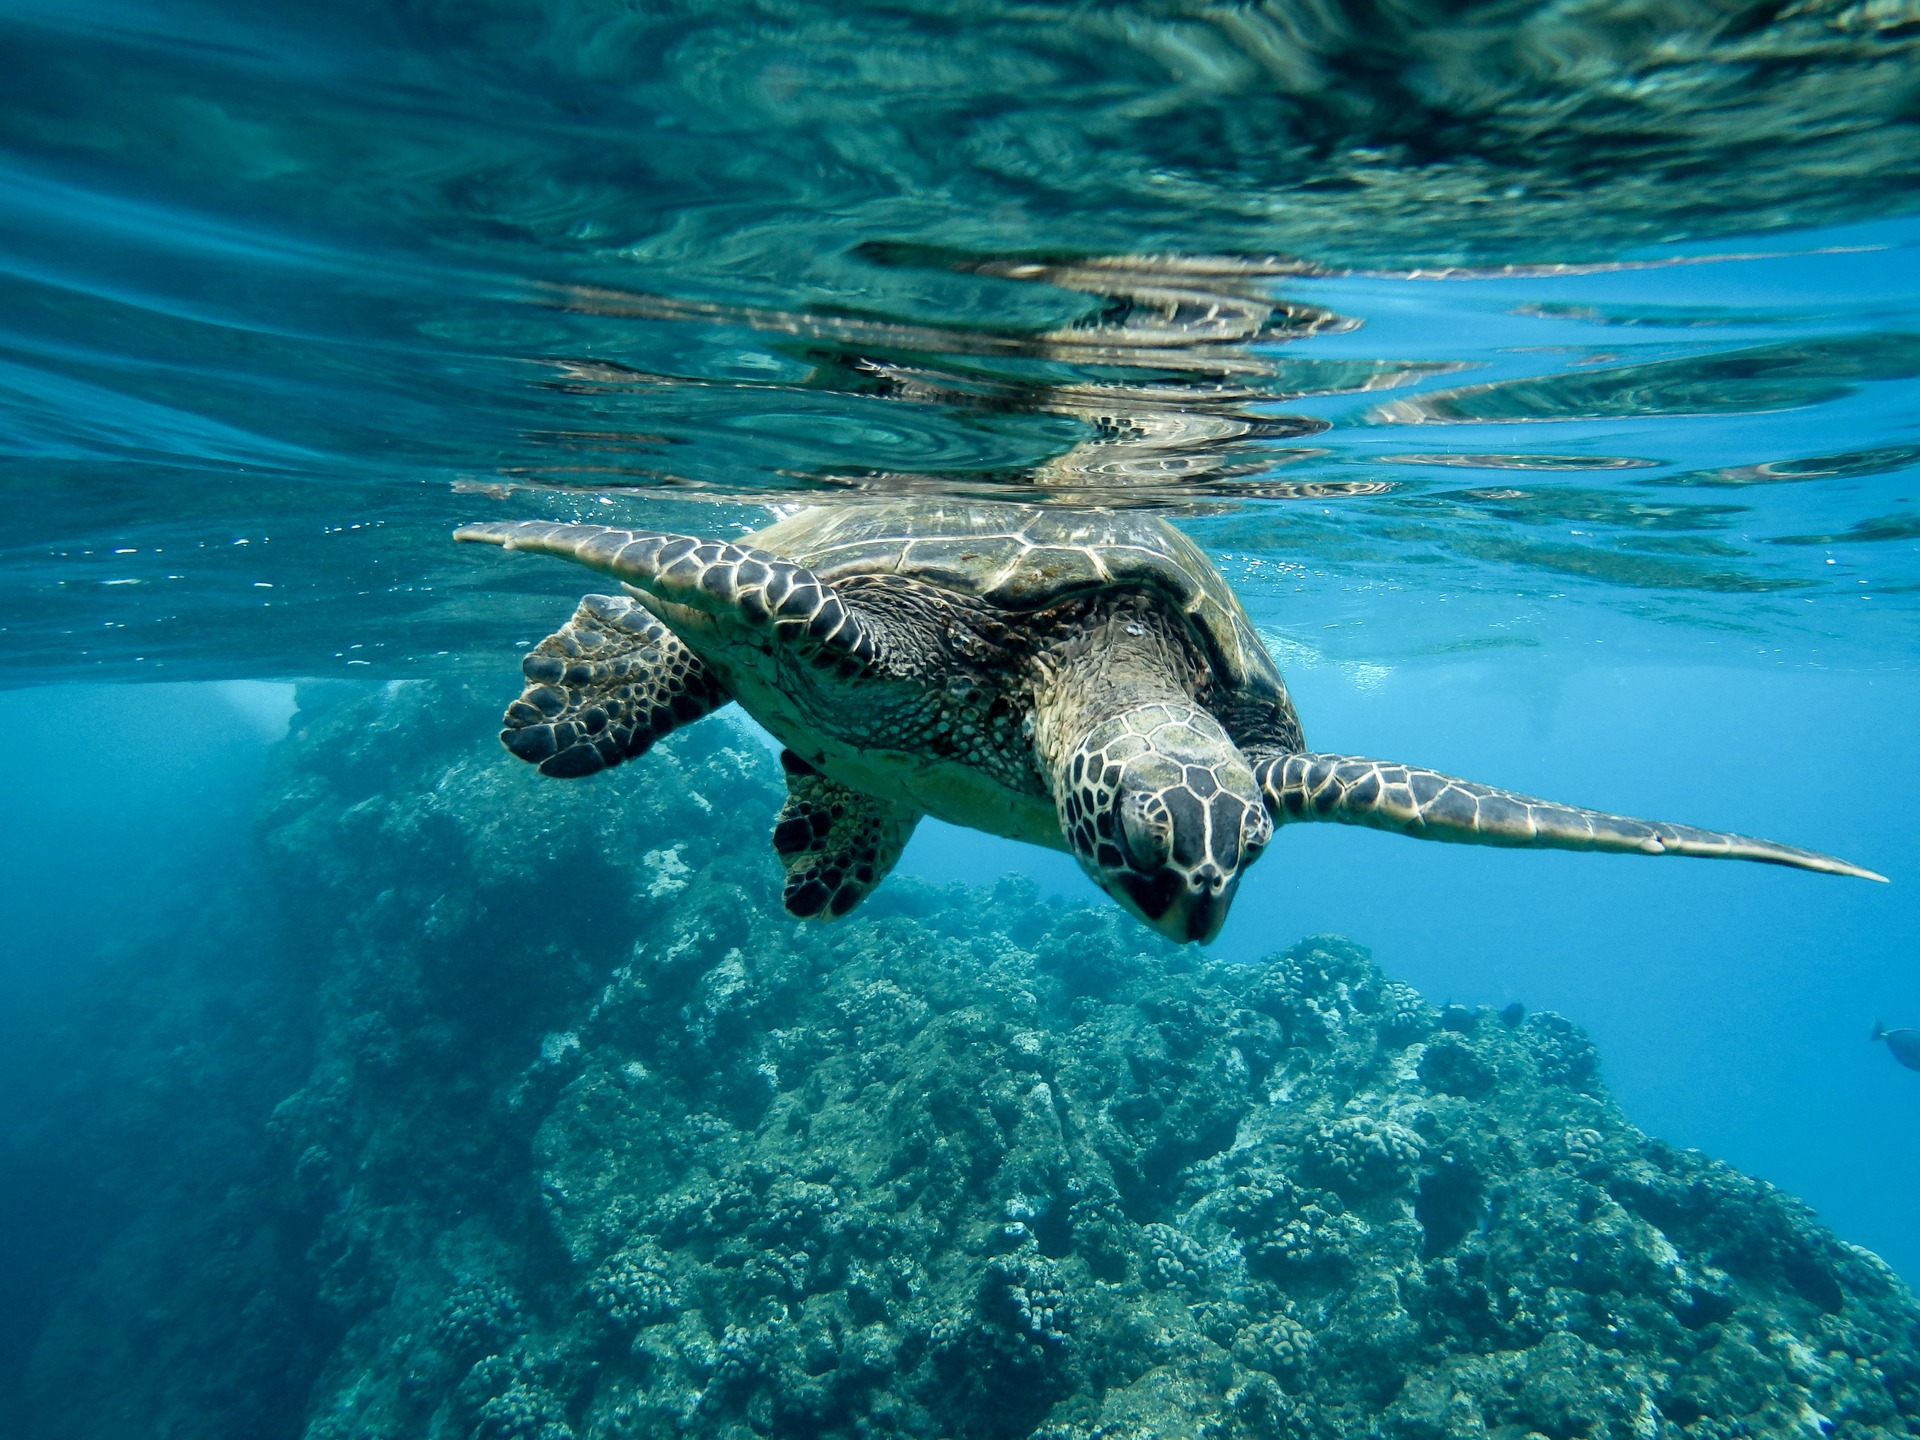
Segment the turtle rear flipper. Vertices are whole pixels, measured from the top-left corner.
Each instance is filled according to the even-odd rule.
[[[1276,824],[1314,820],[1363,825],[1427,839],[1499,846],[1738,859],[1882,881],[1886,877],[1827,855],[1750,837],[1616,815],[1547,801],[1455,778],[1432,770],[1357,757],[1326,754],[1293,754],[1260,758],[1253,769]]]
[[[796,917],[833,919],[845,915],[892,870],[921,815],[913,808],[851,789],[815,770],[790,750],[780,755],[790,794],[776,821],[772,842],[787,875],[783,898],[786,909]]]
[[[665,734],[726,704],[731,698],[712,671],[673,633],[631,598],[588,594],[565,626],[535,646],[521,661],[529,686],[506,710],[500,739],[506,748],[550,777],[581,777],[641,755]]]

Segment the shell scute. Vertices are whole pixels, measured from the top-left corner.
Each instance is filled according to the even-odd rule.
[[[1211,653],[1219,678],[1230,689],[1285,696],[1284,684],[1229,586],[1193,541],[1156,516],[1140,511],[1074,510],[955,500],[920,500],[832,506],[803,511],[759,532],[752,543],[803,564],[829,584],[859,576],[897,575],[951,590],[1008,613],[1009,618],[1115,585],[1147,589],[1188,619]]]

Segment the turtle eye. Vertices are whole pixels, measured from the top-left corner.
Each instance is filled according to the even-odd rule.
[[[1263,807],[1249,807],[1242,822],[1240,841],[1241,865],[1249,864],[1261,851],[1271,838],[1273,829],[1272,821]]]
[[[1120,807],[1120,835],[1123,852],[1130,866],[1140,874],[1151,875],[1166,867],[1171,855],[1171,821],[1165,807],[1155,795],[1128,794],[1122,801]]]

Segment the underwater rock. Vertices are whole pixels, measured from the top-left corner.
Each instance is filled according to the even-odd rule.
[[[645,773],[553,783],[478,742],[492,695],[407,684],[372,692],[305,691],[261,824],[273,861],[266,885],[296,949],[278,1012],[305,1016],[298,1088],[262,1104],[214,1234],[156,1201],[140,1233],[176,1231],[177,1254],[121,1244],[80,1280],[31,1362],[26,1436],[576,1437],[945,1436],[974,1440],[1530,1437],[1655,1440],[1920,1434],[1920,1306],[1893,1273],[1768,1185],[1638,1133],[1604,1093],[1592,1044],[1558,1015],[1433,1007],[1338,937],[1309,938],[1255,966],[1214,962],[1162,943],[1110,909],[1046,903],[1019,880],[983,892],[898,882],[830,931],[786,918],[765,830],[779,782],[772,756],[735,727],[702,726],[660,744]],[[205,1423],[192,1386],[155,1384],[156,1366],[218,1368],[250,1295],[299,1320],[274,1428]],[[168,1300],[164,1267],[213,1266],[232,1253],[250,1258]],[[129,1333],[158,1322],[192,1343],[144,1349]],[[110,1388],[143,1405],[107,1415],[88,1398]],[[140,1295],[140,1316],[99,1304],[109,1292]]]

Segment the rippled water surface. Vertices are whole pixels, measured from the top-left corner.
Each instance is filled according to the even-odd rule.
[[[1920,13],[1912,0],[1026,4],[318,0],[301,6],[0,0],[0,647],[19,764],[10,791],[38,816],[9,853],[11,932],[59,960],[133,925],[118,878],[192,829],[193,793],[217,794],[219,825],[246,807],[194,765],[246,776],[290,701],[278,690],[202,686],[116,701],[119,683],[491,676],[511,694],[516,651],[550,631],[582,585],[562,567],[450,543],[462,521],[554,517],[737,535],[794,503],[914,493],[1154,508],[1214,554],[1293,683],[1314,743],[1426,761],[1589,803],[1777,834],[1887,871],[1887,889],[1730,868],[1529,857],[1316,833],[1248,881],[1221,953],[1255,957],[1316,928],[1350,932],[1436,999],[1557,1006],[1594,1031],[1632,1118],[1804,1192],[1839,1229],[1920,1274],[1920,1080],[1861,1042],[1876,1015],[1920,1025],[1913,767],[1920,645]],[[1065,860],[927,828],[904,869],[988,882],[1017,867],[1064,894],[1090,894]],[[140,768],[150,736],[181,748],[179,793]]]
[[[319,673],[361,660],[394,675],[487,646],[520,578],[439,543],[449,523],[473,516],[591,514],[707,528],[758,523],[730,502],[911,489],[1161,504],[1187,516],[1255,595],[1379,583],[1463,600],[1441,631],[1374,630],[1365,644],[1401,653],[1511,637],[1595,605],[1876,663],[1913,642],[1916,319],[1916,30],[1910,8],[1875,4],[1633,9],[931,6],[325,5],[293,11],[15,2],[0,15],[9,85],[0,115],[0,439],[11,497],[1,601],[16,679]]]

